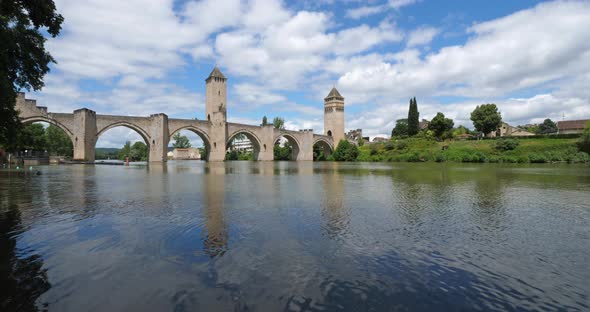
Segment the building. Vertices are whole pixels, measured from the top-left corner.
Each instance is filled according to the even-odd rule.
[[[334,86],[325,99],[324,98],[325,103],[324,122],[324,133],[325,135],[333,137],[334,146],[337,146],[339,141],[345,139],[344,114],[344,99]]]
[[[230,146],[227,151],[236,150],[242,152],[251,152],[255,149],[251,141],[244,136],[244,137],[237,138],[237,137],[231,142]]]
[[[373,143],[384,142],[385,142],[389,141],[389,139],[385,137],[374,137],[372,141]]]
[[[419,129],[422,130],[426,130],[428,127],[430,123],[431,122],[425,119],[421,119],[423,120],[419,122]]]
[[[582,133],[587,123],[590,122],[590,119],[583,119],[579,120],[575,120],[559,121],[557,122],[558,134],[575,134]]]
[[[200,160],[201,156],[198,148],[175,148],[172,152],[172,159],[177,160]]]
[[[348,141],[355,144],[359,144],[358,143],[361,138],[364,142],[365,143],[369,143],[370,141],[370,137],[364,137],[362,133],[362,129],[357,129],[353,130],[350,130],[345,136]]]
[[[494,132],[492,132],[486,136],[491,137],[499,137],[520,136],[534,136],[535,134],[522,129],[517,127],[512,126],[504,122],[502,122],[500,127]]]

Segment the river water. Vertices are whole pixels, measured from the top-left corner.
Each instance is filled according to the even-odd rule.
[[[521,311],[548,310],[588,311],[590,307],[590,169],[589,165],[395,164],[264,162],[237,162],[211,163],[186,161],[147,166],[66,165],[38,167],[42,175],[12,170],[0,169],[0,310],[103,311],[435,311],[510,310]]]

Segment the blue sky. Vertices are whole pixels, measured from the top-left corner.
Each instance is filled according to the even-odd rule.
[[[93,109],[99,114],[146,115],[163,112],[170,117],[204,118],[204,80],[216,64],[229,79],[228,117],[230,121],[258,124],[263,116],[285,118],[289,129],[312,128],[320,134],[323,130],[323,98],[334,84],[346,99],[346,129],[362,128],[366,136],[388,136],[396,119],[406,117],[409,97],[417,97],[421,118],[430,119],[439,111],[470,128],[469,114],[477,104],[497,103],[505,120],[516,125],[551,118],[555,120],[590,118],[590,1],[436,1],[432,0],[346,1],[250,1],[228,0],[178,1],[167,0],[131,1],[108,0],[92,1],[57,0],[58,9],[65,19],[61,36],[47,40],[47,47],[58,62],[46,77],[46,86],[41,92],[27,95],[54,112],[69,112],[82,107]],[[127,128],[115,128],[102,135],[96,146],[119,147],[127,140],[139,140],[139,136]]]

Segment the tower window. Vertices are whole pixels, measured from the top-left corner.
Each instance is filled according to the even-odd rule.
[[[220,95],[220,91],[218,91],[218,95]]]
[[[332,136],[332,133],[330,129],[327,133],[328,136]]]

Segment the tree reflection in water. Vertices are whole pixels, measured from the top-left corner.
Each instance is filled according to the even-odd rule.
[[[40,295],[47,291],[51,286],[48,280],[47,274],[47,270],[43,268],[43,262],[41,256],[36,254],[30,255],[17,249],[17,237],[22,232],[21,219],[21,214],[16,205],[12,205],[7,209],[0,210],[0,311],[39,311],[36,301]]]

